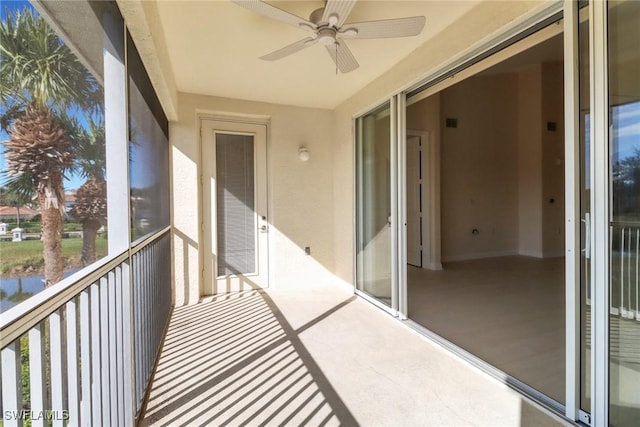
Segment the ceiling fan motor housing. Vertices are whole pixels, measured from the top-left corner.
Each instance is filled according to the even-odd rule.
[[[317,32],[317,39],[318,43],[327,46],[332,45],[336,43],[336,36],[337,32],[334,28],[330,27],[320,28]]]

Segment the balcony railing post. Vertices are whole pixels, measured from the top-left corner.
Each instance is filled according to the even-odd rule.
[[[81,416],[79,405],[81,400],[80,396],[78,376],[78,361],[79,357],[77,344],[78,338],[76,316],[77,316],[76,299],[74,298],[67,303],[65,307],[66,319],[66,368],[67,377],[68,403],[69,419],[76,425],[80,425],[79,421]]]
[[[3,419],[3,427],[13,427],[22,426],[22,419],[17,415],[22,408],[21,351],[20,337],[11,343],[5,346],[1,351],[2,387],[2,408],[5,414],[11,414]]]
[[[57,309],[49,318],[49,352],[50,356],[49,361],[50,377],[51,381],[50,385],[51,393],[51,403],[53,427],[63,427],[64,421],[62,416],[64,408],[64,388],[65,379],[63,375],[63,361],[64,357],[62,341],[62,309]]]
[[[135,380],[135,362],[134,338],[132,325],[134,317],[134,307],[132,293],[132,281],[130,263],[131,258],[122,263],[122,298],[124,310],[122,329],[123,329],[123,368],[125,386],[123,387],[124,395],[124,409],[125,425],[129,426],[134,424],[135,414],[136,411],[134,401],[136,383]]]
[[[47,406],[47,399],[44,364],[45,358],[45,336],[44,320],[36,325],[30,330],[28,335],[29,349],[30,395],[30,410],[35,414],[43,414]],[[40,426],[44,427],[44,420],[40,418],[32,419],[32,426],[36,427]]]

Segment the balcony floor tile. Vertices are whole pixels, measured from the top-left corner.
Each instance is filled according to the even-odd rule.
[[[252,290],[224,296],[211,297],[198,304],[175,308],[160,357],[142,424],[151,426],[180,425],[250,426],[256,425],[365,426],[545,426],[566,424],[513,390],[413,331],[380,310],[340,288],[326,287],[300,290]]]

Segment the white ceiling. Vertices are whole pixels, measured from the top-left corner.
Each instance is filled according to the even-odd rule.
[[[309,33],[299,29],[261,16],[225,0],[193,1],[159,0],[157,9],[178,91],[183,92],[292,105],[333,109],[371,82],[430,38],[471,9],[479,1],[415,1],[359,0],[348,17],[347,23],[413,16],[426,16],[426,27],[420,35],[406,38],[363,40],[349,40],[348,44],[360,64],[360,68],[348,74],[336,74],[335,65],[323,46],[316,45],[278,61],[270,62],[257,59],[263,55],[307,37]],[[273,1],[269,3],[306,19],[315,8],[323,7],[323,1]]]

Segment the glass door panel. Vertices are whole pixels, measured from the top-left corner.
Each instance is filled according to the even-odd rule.
[[[387,306],[391,307],[392,284],[391,197],[391,130],[390,103],[363,116],[356,121],[357,135],[356,157],[357,165],[357,215],[356,264],[357,268],[356,289],[373,297]]]
[[[580,216],[582,223],[580,237],[581,247],[580,270],[580,409],[587,413],[591,413],[591,282],[590,278],[591,268],[590,244],[591,222],[591,162],[590,149],[591,145],[590,130],[590,67],[589,44],[589,5],[580,9],[579,16],[578,36],[579,42],[579,105],[580,111],[579,118],[580,122],[579,126],[580,186]]]
[[[637,426],[640,421],[640,308],[639,304],[640,272],[640,71],[640,1],[609,1],[608,9],[609,134],[610,184],[610,273],[609,360],[609,421],[612,426]]]

